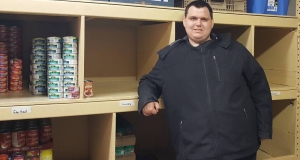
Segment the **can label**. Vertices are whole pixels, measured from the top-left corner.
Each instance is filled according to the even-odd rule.
[[[46,59],[33,59],[32,62],[34,64],[46,64]]]
[[[38,79],[36,80],[43,79],[47,79],[47,75],[44,75],[34,74],[30,76],[32,78],[29,80],[33,81],[31,80]]]
[[[34,38],[32,41],[33,44],[45,44],[46,43],[46,39],[44,38]]]
[[[69,60],[67,59],[77,60],[77,54],[63,54],[63,59]]]
[[[60,49],[61,47],[61,43],[47,43],[47,47],[48,49],[52,48],[56,49],[56,48]]]
[[[46,49],[46,45],[41,43],[35,43],[37,44],[33,44],[32,47],[34,49]]]
[[[50,59],[61,59],[61,54],[47,54],[47,58]]]
[[[78,81],[77,76],[64,76],[63,79],[64,82],[68,82],[77,81],[77,79]]]
[[[77,65],[64,65],[63,68],[65,71],[71,71],[76,70],[77,72]]]
[[[30,57],[31,60],[36,59],[46,59],[46,55],[44,54],[31,54]]]
[[[64,42],[63,44],[63,48],[77,48],[77,43],[71,42],[72,43],[68,42]]]
[[[0,69],[0,77],[7,77],[8,76],[8,72],[6,71],[1,71]]]
[[[46,85],[47,81],[48,80],[42,79],[34,79],[32,82],[32,84],[37,85]]]
[[[47,94],[47,90],[32,90],[32,94],[35,95],[43,95]]]
[[[53,155],[52,157],[53,152],[52,154],[52,149],[49,149],[45,150],[41,150],[40,153],[40,160],[53,160]]]
[[[48,87],[48,93],[59,93],[63,92],[63,87]]]
[[[47,67],[47,65],[45,64],[30,64],[30,67],[33,69],[46,69]]]
[[[7,88],[0,88],[0,93],[6,93],[7,92]]]
[[[12,75],[22,75],[22,71],[20,70],[11,70],[10,73]]]
[[[58,82],[63,81],[63,76],[48,76],[48,82]]]
[[[12,144],[11,138],[12,138],[10,131],[9,133],[1,133],[0,136],[0,147],[3,149],[10,148]]]
[[[58,81],[56,82],[48,82],[48,87],[59,87],[63,86],[63,82],[62,81]],[[62,90],[62,92],[63,92],[63,91]]]
[[[71,60],[73,59],[65,60],[64,58],[63,63],[64,65],[71,64],[69,65],[77,64],[77,60]]]
[[[60,76],[64,75],[64,73],[61,69],[61,71],[48,71],[48,75],[53,76],[59,76],[62,75]]]
[[[35,75],[46,75],[47,73],[46,69],[39,69],[35,68],[32,70],[32,74]]]
[[[0,83],[3,82],[7,82],[7,76],[5,77],[1,77],[0,75]]]
[[[3,59],[4,60],[0,60],[0,65],[8,65],[8,61]]]
[[[56,70],[61,71],[63,70],[63,65],[48,65],[48,70],[51,71],[58,71]]]
[[[42,49],[40,48],[36,49],[36,48],[32,50],[32,53],[35,54],[46,54],[46,49]]]
[[[48,59],[48,66],[50,64],[52,65],[55,64],[53,65],[58,64],[63,64],[63,60],[61,59]]]
[[[33,85],[33,90],[35,90],[46,91],[46,87],[47,89],[46,85],[36,84]]]
[[[8,66],[6,65],[0,65],[0,71],[8,71]]]
[[[0,54],[0,60],[7,60],[8,58],[9,57],[5,54]]]
[[[61,54],[61,49],[59,48],[48,48],[47,50],[47,54]]]
[[[93,81],[89,80],[85,80],[84,83],[84,97],[92,97],[93,95]]]
[[[26,146],[35,146],[39,145],[39,130],[29,130],[28,132],[27,130],[26,137]]]
[[[13,132],[12,135],[12,146],[15,147],[21,147],[25,146],[26,131],[25,133],[25,131],[20,131],[16,132]]]
[[[77,81],[73,81],[71,82],[63,82],[64,86],[64,87],[73,86],[77,86]]]
[[[22,86],[23,82],[21,81],[12,81],[12,79],[9,83],[11,84],[9,85],[18,86]]]
[[[27,151],[26,154],[28,157],[37,156],[41,155],[40,154],[39,150],[34,150],[30,151]],[[38,160],[37,158],[36,160]]]
[[[77,48],[63,48],[63,54],[77,54],[78,53]]]
[[[72,70],[74,71],[63,71],[63,75],[66,76],[76,76],[77,74],[77,70]]]
[[[66,43],[64,42],[73,43],[71,42],[77,43],[78,42],[77,37],[71,36],[66,36],[64,37],[63,38],[63,42]]]
[[[61,38],[59,37],[48,37],[47,39],[47,43],[60,43],[61,42]]]
[[[63,98],[63,93],[48,93],[48,98],[52,99]]]

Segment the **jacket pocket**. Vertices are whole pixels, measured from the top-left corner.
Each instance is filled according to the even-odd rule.
[[[215,64],[218,78],[218,81],[221,82],[219,71],[218,64],[216,60],[216,56],[213,56],[213,57]]]

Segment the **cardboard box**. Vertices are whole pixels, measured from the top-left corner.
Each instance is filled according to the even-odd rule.
[[[126,146],[135,145],[136,139],[137,138],[133,135],[130,135],[126,136],[116,137],[116,142],[115,147],[124,146]]]
[[[138,4],[151,5],[166,6],[174,7],[174,0],[110,0],[110,2],[116,2],[129,3]]]

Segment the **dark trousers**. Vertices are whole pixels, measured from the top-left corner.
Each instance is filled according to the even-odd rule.
[[[254,154],[253,154],[249,156],[242,158],[236,160],[256,160],[256,155],[258,153],[256,153]]]

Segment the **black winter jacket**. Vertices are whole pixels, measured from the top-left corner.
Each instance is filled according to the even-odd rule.
[[[177,156],[177,160],[233,160],[251,155],[257,151],[260,145],[260,139],[268,139],[272,138],[272,103],[270,89],[264,72],[262,68],[255,59],[244,46],[237,42],[232,40],[230,34],[226,34],[219,36],[211,35],[212,41],[208,41],[196,47],[191,46],[187,38],[182,39],[177,41],[158,52],[159,58],[155,66],[151,72],[141,78],[138,90],[139,98],[139,113],[147,103],[155,101],[163,94],[164,104],[170,128],[172,140]]]

